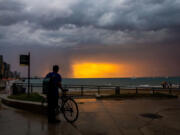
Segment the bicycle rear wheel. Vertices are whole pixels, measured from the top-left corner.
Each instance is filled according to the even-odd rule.
[[[78,107],[77,104],[73,99],[69,98],[64,102],[63,107],[63,114],[65,118],[67,121],[72,123],[76,121],[78,117],[79,113]]]

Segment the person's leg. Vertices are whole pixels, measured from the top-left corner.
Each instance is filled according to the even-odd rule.
[[[55,109],[54,105],[55,107],[54,102],[54,96],[51,96],[51,94],[48,94],[48,120],[50,121],[54,121],[55,119],[55,110],[53,109]]]
[[[59,120],[56,119],[56,115],[55,110],[58,104],[58,99],[53,98],[55,99],[51,98],[53,99],[49,101],[48,104],[48,121],[54,123],[58,123],[61,121]]]
[[[55,111],[58,106],[58,99],[54,98],[53,100],[53,104],[52,115],[55,120],[56,118],[56,112]]]
[[[54,111],[53,102],[49,101],[48,104],[48,120],[51,121],[55,120],[54,113]]]

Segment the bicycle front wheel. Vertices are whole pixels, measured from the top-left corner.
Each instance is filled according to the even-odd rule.
[[[72,123],[76,121],[78,117],[79,113],[78,106],[77,104],[73,99],[69,98],[64,102],[63,107],[63,112],[64,116],[67,121]]]

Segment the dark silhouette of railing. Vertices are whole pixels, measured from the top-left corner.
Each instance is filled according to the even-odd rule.
[[[128,87],[130,88],[123,86],[118,86],[100,85],[70,85],[70,84],[63,85],[63,88],[68,89],[69,89],[69,94],[70,94],[74,96],[94,96],[98,94],[99,95],[108,94],[121,95],[119,94],[132,93],[137,94],[144,93],[148,93],[155,94],[156,92],[160,92],[172,94],[175,92],[180,92],[180,88],[169,88],[151,87]],[[42,83],[31,83],[30,86],[30,91],[31,93],[34,92],[42,93],[42,89],[43,87]],[[16,83],[16,85],[19,85],[27,89],[28,84],[26,83]]]

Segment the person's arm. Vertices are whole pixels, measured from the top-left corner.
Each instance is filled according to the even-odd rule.
[[[62,80],[62,79],[60,75],[58,75],[58,86],[63,92],[62,83],[61,84]]]
[[[63,91],[61,80],[58,84],[59,88]]]

